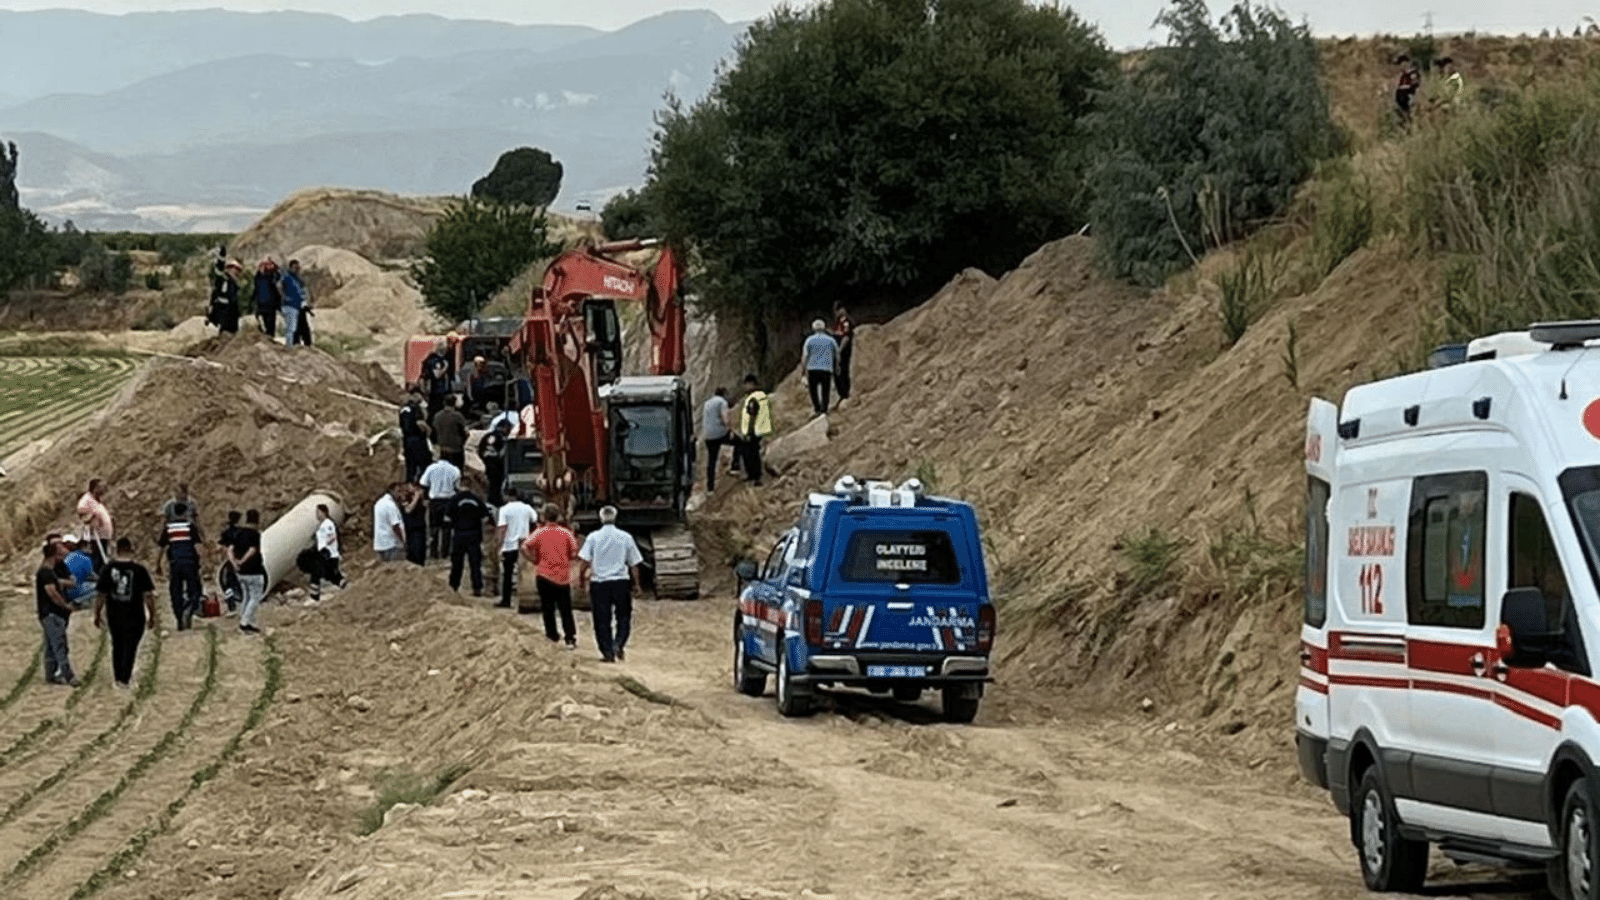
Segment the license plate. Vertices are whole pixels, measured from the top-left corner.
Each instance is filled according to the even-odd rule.
[[[918,665],[868,665],[867,670],[867,676],[874,678],[893,678],[924,677],[927,673],[927,667]]]

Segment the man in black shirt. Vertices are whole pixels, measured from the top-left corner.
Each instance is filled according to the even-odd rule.
[[[485,434],[478,445],[478,453],[484,465],[487,484],[487,499],[490,506],[499,507],[503,502],[503,485],[505,478],[505,460],[507,445],[507,438],[511,429],[511,422],[506,419],[498,419],[492,429]]]
[[[132,542],[125,537],[117,540],[115,557],[101,570],[94,607],[94,623],[97,628],[109,626],[112,648],[114,681],[117,687],[125,689],[129,687],[139,644],[146,629],[154,630],[157,623],[153,581],[148,569],[132,560]]]
[[[170,568],[169,591],[177,631],[192,629],[193,618],[198,612],[203,590],[200,572],[197,528],[190,516],[187,503],[177,502],[172,505],[173,517],[166,522],[158,538],[158,544],[165,549],[167,561]],[[159,560],[156,574],[160,574]]]
[[[225,556],[233,545],[243,514],[235,509],[228,512],[227,524],[222,530],[218,540],[218,545],[224,555],[223,561],[219,568],[218,577],[219,585],[223,592],[229,613],[234,613],[242,599],[242,594],[238,574],[231,561]]]
[[[482,554],[483,525],[489,516],[488,508],[481,499],[464,486],[459,488],[451,502],[450,519],[453,530],[451,549],[451,567],[449,582],[452,590],[459,590],[464,559],[469,562],[474,596],[483,596]]]
[[[423,406],[423,396],[419,387],[413,384],[408,391],[406,404],[399,413],[399,423],[402,439],[405,469],[405,482],[419,481],[422,473],[433,460],[428,438],[430,430]]]
[[[67,635],[72,606],[66,597],[57,568],[63,564],[66,554],[64,545],[57,540],[45,544],[42,550],[42,563],[35,576],[36,609],[43,633],[42,663],[46,682],[53,684],[66,684],[76,688],[80,683],[71,667]]]
[[[426,389],[427,403],[427,414],[430,422],[444,407],[447,395],[451,392],[455,376],[453,359],[449,351],[449,344],[447,340],[440,340],[436,345],[434,351],[423,359],[420,376],[422,384]]]
[[[229,550],[229,560],[239,574],[243,603],[239,619],[241,632],[248,634],[260,633],[256,623],[257,612],[266,590],[267,574],[261,554],[260,515],[259,510],[251,509],[246,512],[245,526],[237,529],[234,535],[234,542]]]

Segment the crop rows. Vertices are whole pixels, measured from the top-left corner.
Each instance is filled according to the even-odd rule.
[[[128,357],[0,357],[0,459],[35,441],[50,437],[53,431],[62,431],[77,423],[81,417],[107,403],[119,388],[133,373],[137,363]]]

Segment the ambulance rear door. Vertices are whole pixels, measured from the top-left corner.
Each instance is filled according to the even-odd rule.
[[[1308,411],[1304,451],[1306,476],[1305,537],[1306,541],[1299,685],[1296,692],[1296,744],[1303,777],[1321,787],[1328,787],[1326,754],[1330,733],[1328,701],[1328,629],[1330,544],[1329,505],[1336,467],[1338,410],[1331,402],[1313,397]]]

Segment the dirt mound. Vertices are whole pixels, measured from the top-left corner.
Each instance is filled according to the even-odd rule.
[[[385,375],[373,367],[343,364],[316,350],[289,351],[253,333],[230,339],[213,338],[199,349],[212,355],[183,360],[156,358],[104,409],[61,440],[51,451],[10,474],[0,485],[0,551],[21,550],[50,528],[75,525],[72,505],[91,477],[103,478],[110,487],[109,503],[120,531],[139,540],[156,535],[159,507],[178,481],[186,481],[204,509],[204,525],[215,533],[228,509],[259,508],[269,522],[315,488],[326,488],[341,494],[360,517],[383,484],[397,473],[390,448],[371,449],[368,436],[392,424],[392,412],[336,392],[387,399],[392,390]]]
[[[413,258],[421,255],[428,230],[448,210],[449,198],[404,197],[380,192],[321,188],[294,193],[239,236],[229,248],[231,254],[250,264],[269,255],[283,261],[308,244],[338,247],[372,260]]]
[[[386,269],[353,252],[321,245],[309,245],[294,251],[294,257],[300,260],[316,307],[313,322],[319,333],[355,337],[380,336],[394,338],[436,330],[444,326],[425,306],[420,293],[401,270]]]

